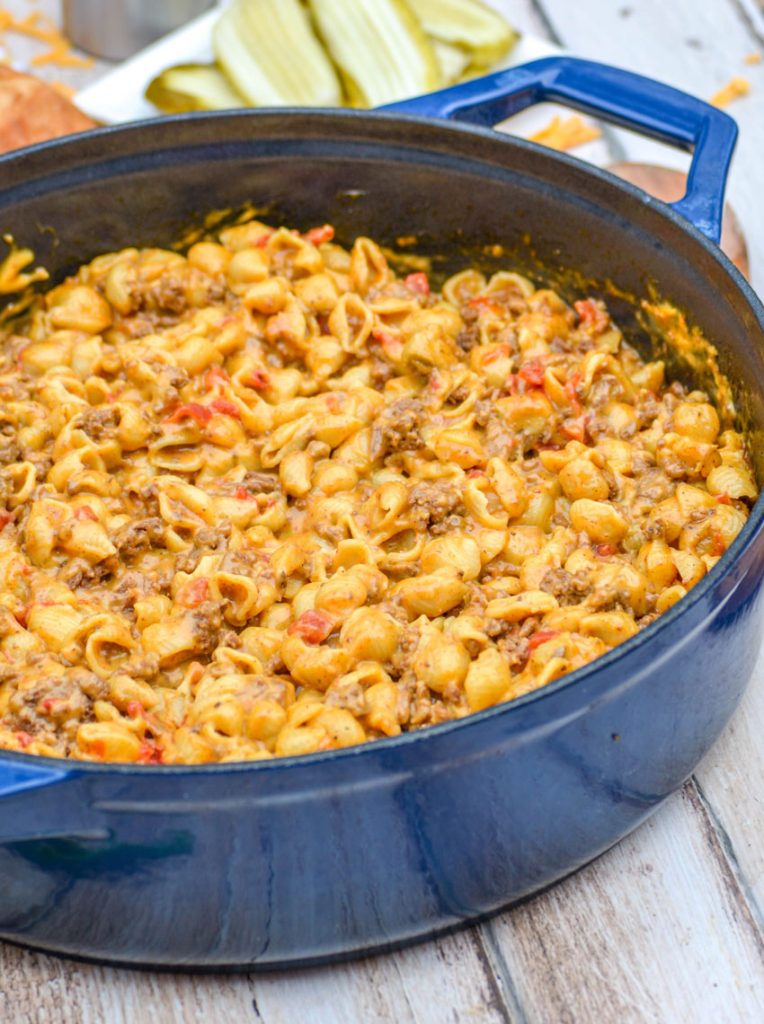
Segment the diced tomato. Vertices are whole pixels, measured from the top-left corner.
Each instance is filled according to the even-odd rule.
[[[342,409],[342,399],[338,394],[328,393],[325,399],[327,407],[331,413],[336,414],[340,413]]]
[[[503,311],[501,306],[492,295],[478,295],[472,299],[467,303],[468,307],[480,310],[487,309],[500,315]]]
[[[609,322],[609,318],[607,314],[595,300],[590,298],[574,302],[574,307],[580,319],[581,324],[597,333],[604,331]]]
[[[239,485],[235,491],[235,497],[240,500],[255,500],[255,496],[249,492],[245,486]]]
[[[178,596],[178,602],[189,608],[196,608],[209,598],[209,584],[207,579],[203,578],[199,578],[187,584],[182,588]]]
[[[146,739],[141,745],[138,757],[137,762],[143,764],[160,764],[163,760],[163,751]]]
[[[506,357],[510,356],[510,349],[508,344],[504,343],[500,343],[482,357],[482,363],[485,365]]]
[[[582,406],[577,394],[577,389],[582,380],[582,374],[579,372],[575,372],[566,383],[564,388],[566,396],[568,399],[575,415],[579,415],[582,410]]]
[[[25,731],[18,731],[16,734],[17,741],[22,748],[23,749],[27,748],[34,740],[34,737]]]
[[[11,521],[13,517],[12,514],[5,510],[0,510],[0,530]]]
[[[475,478],[480,477],[485,475],[485,470],[475,467],[467,470],[467,476],[471,478]]]
[[[723,538],[719,532],[715,532],[713,539],[713,544],[710,555],[718,557],[724,554],[726,550],[726,545]]]
[[[76,519],[80,521],[86,521],[97,522],[98,518],[90,506],[85,505],[75,507],[73,514]]]
[[[258,391],[265,391],[270,385],[270,377],[266,371],[261,369],[255,369],[244,382],[246,385],[251,387]]]
[[[602,557],[608,557],[616,554],[617,549],[612,543],[603,543],[595,546],[595,549],[598,555]]]
[[[91,753],[102,760],[105,756],[106,751],[105,740],[94,740],[91,745]]]
[[[226,370],[218,366],[214,366],[207,371],[204,378],[204,385],[207,390],[211,390],[216,386],[230,383],[230,377]]]
[[[732,500],[727,493],[723,493],[716,496],[718,502],[723,504],[730,505],[732,504]]]
[[[537,388],[543,387],[544,382],[545,368],[539,361],[532,361],[522,365],[518,372],[518,376],[526,382],[530,387]]]
[[[187,403],[178,407],[165,421],[169,423],[178,423],[185,419],[194,419],[201,428],[210,422],[213,413],[209,407],[196,403]]]
[[[399,337],[382,327],[376,327],[372,329],[372,336],[380,345],[385,355],[390,359],[394,361],[399,359],[403,350],[403,342]]]
[[[297,635],[310,644],[318,644],[328,637],[334,627],[335,622],[333,618],[324,612],[315,610],[309,610],[302,613],[296,621],[288,627],[288,634]]]
[[[129,717],[135,719],[140,717],[143,715],[144,709],[141,703],[137,700],[133,700],[128,703],[126,711]]]
[[[39,703],[40,708],[44,711],[48,713],[52,711],[55,706],[57,702],[55,698],[43,698]]]
[[[239,408],[234,403],[227,399],[223,398],[217,398],[211,402],[209,408],[220,414],[229,416],[237,419],[241,419],[241,413]]]
[[[270,238],[274,233],[274,229],[269,229],[260,236],[255,243],[255,247],[263,248],[267,245]]]
[[[333,225],[326,224],[309,230],[304,235],[305,240],[316,246],[330,241],[334,238],[335,232]]]
[[[428,278],[426,274],[422,272],[415,272],[406,276],[404,282],[410,290],[425,297],[430,296],[430,286]]]
[[[528,647],[531,652],[544,643],[554,638],[559,635],[559,631],[555,630],[539,630],[530,637],[528,641]]]
[[[584,442],[586,434],[586,420],[585,416],[580,416],[574,419],[566,419],[561,425],[562,432],[571,439]]]

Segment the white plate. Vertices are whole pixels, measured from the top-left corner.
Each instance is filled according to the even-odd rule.
[[[76,98],[77,105],[94,120],[108,124],[140,120],[157,116],[158,110],[144,98],[145,89],[153,78],[164,69],[178,63],[207,63],[214,60],[211,38],[213,25],[219,16],[221,7],[231,0],[221,0],[218,6],[143,50],[79,92]],[[545,126],[554,114],[563,112],[562,108],[545,104],[526,111],[500,126],[502,130],[525,137]],[[527,34],[520,38],[503,66],[513,66],[562,52],[559,48],[540,38]],[[608,158],[607,146],[599,140],[576,148],[576,155],[596,163],[604,163]],[[490,0],[493,6],[511,20],[512,0]]]

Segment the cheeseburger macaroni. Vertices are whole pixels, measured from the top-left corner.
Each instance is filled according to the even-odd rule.
[[[171,251],[130,249],[101,256],[37,300],[22,325],[5,331],[0,376],[0,748],[81,760],[176,764],[262,759],[348,746],[468,715],[542,687],[631,637],[684,596],[716,563],[740,531],[757,491],[741,434],[724,428],[707,395],[665,382],[662,362],[642,362],[599,301],[584,297],[572,304],[515,273],[458,272],[436,294],[423,272],[398,277],[375,242],[358,237],[349,252],[334,243],[330,225],[302,233],[251,221],[192,246],[184,257]]]

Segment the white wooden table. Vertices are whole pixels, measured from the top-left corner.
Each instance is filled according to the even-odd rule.
[[[693,779],[648,822],[606,855],[554,889],[481,926],[398,953],[345,965],[287,973],[224,976],[145,973],[73,963],[0,944],[0,1024],[119,1024],[146,1020],[166,1024],[240,1024],[341,1024],[473,1022],[477,1024],[599,1024],[645,1022],[664,1024],[745,1024],[764,1021],[764,705],[764,658],[760,658],[755,680],[733,722]],[[744,57],[764,50],[764,0],[514,0],[514,21],[520,29],[555,40],[577,54],[634,69],[707,97],[737,74],[751,80],[751,95],[730,108],[742,128],[729,193],[749,238],[755,287],[764,292],[764,65],[745,66]],[[661,159],[659,147],[617,134],[607,137],[615,158]],[[58,15],[58,0],[6,0],[5,6],[19,15],[38,9]],[[95,72],[50,70],[44,76],[83,85]]]

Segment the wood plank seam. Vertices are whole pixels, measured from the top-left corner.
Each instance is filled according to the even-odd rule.
[[[540,0],[530,0],[530,6],[542,24],[549,38],[555,43],[560,46],[564,46],[564,42],[557,32],[549,14]]]
[[[754,0],[731,0],[731,4],[737,15],[758,45],[764,49],[764,15],[760,8],[750,6]]]
[[[508,963],[497,941],[491,921],[487,921],[471,931],[476,952],[486,974],[491,991],[496,993],[497,1001],[497,1008],[503,1013],[506,1024],[528,1024],[528,1019],[523,1006]]]
[[[720,875],[729,891],[736,897],[734,902],[741,915],[742,921],[749,927],[764,964],[764,921],[757,901],[753,895],[749,884],[739,865],[739,861],[729,837],[709,802],[705,798],[697,779],[693,776],[684,788],[684,794],[703,825],[707,845],[719,868]]]
[[[727,877],[737,889],[758,937],[758,941],[764,959],[764,913],[749,881],[743,870],[731,839],[712,803],[705,794],[703,787],[695,775],[687,785],[688,796],[702,818],[710,834],[714,836],[717,846],[716,856],[723,859],[723,868]]]

